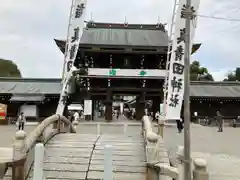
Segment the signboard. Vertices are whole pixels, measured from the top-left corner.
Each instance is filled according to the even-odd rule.
[[[19,111],[25,113],[23,114],[27,117],[35,117],[33,118],[37,117],[37,112],[38,110],[36,105],[23,105],[21,106]]]
[[[166,70],[152,69],[117,69],[99,68],[88,68],[88,75],[97,76],[120,76],[143,77],[160,77],[164,78],[166,75]]]
[[[183,101],[184,89],[184,59],[185,37],[185,19],[181,18],[181,11],[184,6],[185,6],[186,2],[186,0],[180,0],[179,7],[176,14],[176,20],[174,37],[172,43],[172,50],[169,69],[167,86],[166,101],[166,119],[171,120],[181,119],[180,118],[182,105]],[[192,24],[191,29],[191,37],[190,48],[192,48],[192,41],[196,24],[194,19],[191,24]],[[200,0],[193,0],[192,2],[192,6],[196,13],[196,10],[197,12],[199,6]]]
[[[7,105],[3,104],[0,103],[0,120],[5,120],[7,115]]]
[[[83,109],[81,104],[71,104],[68,106],[68,110],[73,111],[82,111]]]
[[[92,100],[84,100],[84,115],[92,115]]]
[[[72,66],[77,55],[79,45],[81,37],[83,33],[84,26],[84,22],[86,11],[86,0],[72,0],[74,1],[72,7],[70,15],[70,18],[68,30],[68,35],[66,43],[65,56],[64,61],[63,78],[65,78],[67,72],[69,72]]]

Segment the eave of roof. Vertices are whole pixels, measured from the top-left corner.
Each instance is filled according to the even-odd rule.
[[[66,40],[54,39],[55,42],[57,46],[58,46],[62,53],[63,53],[65,52],[65,48]],[[200,48],[202,44],[200,43],[195,43],[197,44],[193,44],[192,50],[191,54],[193,54]],[[100,46],[98,45],[92,45],[93,47],[96,46]],[[161,46],[166,48],[168,47],[166,46]]]
[[[62,88],[61,82],[61,78],[50,79],[44,78],[21,78],[23,79],[17,78],[0,78],[0,94],[16,94],[14,93],[21,94],[59,94]],[[191,81],[190,89],[191,97],[208,98],[240,98],[240,82],[220,82],[198,81],[193,81],[192,83]]]
[[[0,82],[5,81],[10,82],[14,81],[12,82],[47,82],[45,83],[51,82],[55,82],[57,83],[62,81],[62,79],[60,78],[18,78],[4,77],[0,77]],[[231,85],[240,86],[240,81],[192,81],[190,82],[191,86],[194,85],[211,85],[224,86]]]
[[[14,78],[4,77],[0,77],[0,82],[41,82],[46,83],[57,82],[55,83],[61,82],[61,78]]]

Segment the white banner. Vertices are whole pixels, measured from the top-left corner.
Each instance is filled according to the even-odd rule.
[[[84,115],[92,115],[92,100],[84,100]]]
[[[179,5],[179,7],[177,11],[175,28],[173,41],[172,44],[172,50],[170,62],[169,74],[167,90],[166,99],[166,119],[171,120],[175,120],[180,119],[182,105],[183,101],[184,89],[184,59],[185,37],[185,19],[181,18],[181,11],[183,7],[186,3],[186,0],[180,0]],[[192,45],[192,41],[194,37],[194,31],[196,27],[196,19],[195,19],[191,21],[191,34],[190,47],[190,51],[191,53]],[[193,9],[197,12],[199,6],[200,0],[193,0],[192,5]]]
[[[67,45],[65,51],[64,67],[63,74],[64,79],[65,77],[67,72],[69,72],[72,66],[77,55],[79,45],[81,37],[83,33],[85,16],[86,16],[86,0],[72,0],[74,1],[72,9],[70,15],[69,27],[68,32],[68,36],[66,41]]]

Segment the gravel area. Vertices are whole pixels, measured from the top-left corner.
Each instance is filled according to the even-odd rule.
[[[16,132],[16,125],[1,125],[0,128],[0,147],[11,147],[12,145],[13,140],[15,132]],[[27,134],[33,130],[36,126],[37,125],[26,125],[24,130]]]
[[[239,171],[240,167],[240,145],[238,137],[240,137],[240,128],[234,128],[228,127],[224,128],[224,132],[221,133],[217,132],[217,127],[206,127],[198,125],[193,124],[191,127],[191,144],[192,158],[200,157],[206,159],[208,164],[208,169],[210,173],[211,180],[240,180],[240,175]],[[176,150],[179,145],[183,145],[183,133],[179,134],[177,131],[176,127],[166,127],[164,133],[164,138],[166,147],[168,148],[169,154],[173,162],[175,162],[176,154],[175,155]]]

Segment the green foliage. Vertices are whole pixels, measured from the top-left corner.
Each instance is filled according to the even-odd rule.
[[[240,68],[239,67],[237,68],[233,71],[228,73],[227,76],[228,77],[223,80],[226,81],[240,81]]]
[[[0,60],[0,77],[14,77],[21,78],[21,73],[16,64],[9,60],[1,59]]]
[[[190,66],[190,80],[193,81],[214,81],[213,76],[209,73],[207,68],[203,67],[201,67],[199,61],[193,61]]]

